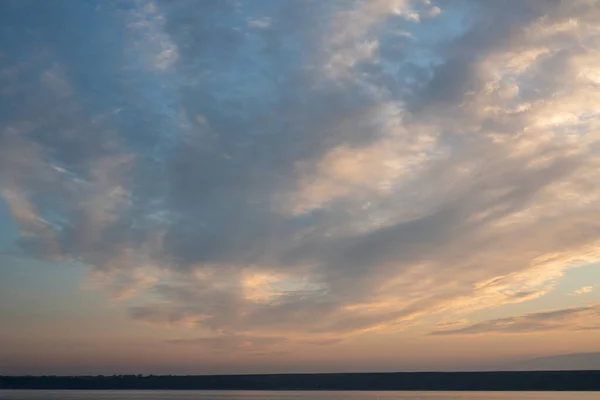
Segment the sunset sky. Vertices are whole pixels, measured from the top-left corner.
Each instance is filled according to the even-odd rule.
[[[503,369],[540,356],[600,352],[600,0],[162,0],[0,0],[0,374],[222,373],[453,370]]]

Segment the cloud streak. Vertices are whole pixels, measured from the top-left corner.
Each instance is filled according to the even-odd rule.
[[[527,333],[535,333],[551,331],[563,331],[596,330],[600,329],[600,307],[597,303],[588,306],[546,311],[528,314],[521,316],[490,320],[460,328],[451,330],[434,331],[431,335],[468,335],[498,333],[518,334]]]

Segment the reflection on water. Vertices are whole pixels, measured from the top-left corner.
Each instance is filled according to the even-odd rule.
[[[379,400],[495,400],[600,400],[600,392],[456,392],[310,392],[288,391],[284,392],[236,391],[56,391],[0,390],[0,400],[143,400],[264,400]]]

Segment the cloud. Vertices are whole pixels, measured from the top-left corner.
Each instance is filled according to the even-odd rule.
[[[250,18],[248,21],[248,26],[260,29],[269,28],[271,24],[271,19],[267,17],[263,17],[265,18]]]
[[[88,284],[127,300],[133,320],[201,329],[235,348],[253,341],[247,338],[284,337],[290,341],[335,340],[367,332],[400,331],[429,315],[442,320],[463,320],[471,311],[527,301],[551,292],[565,270],[600,260],[599,115],[598,2],[514,1],[509,8],[495,1],[377,1],[344,2],[191,2],[145,1],[65,4],[58,8],[27,1],[3,4],[0,69],[1,102],[0,163],[1,192],[19,228],[22,255],[81,263],[89,267]]]
[[[576,290],[571,294],[574,295],[578,295],[592,292],[594,288],[594,286],[585,286]]]
[[[483,322],[452,330],[442,330],[433,332],[432,335],[467,335],[493,333],[510,333],[515,334],[554,331],[600,330],[600,306],[597,304],[592,304],[588,306],[577,307],[532,313],[521,316],[497,319]]]

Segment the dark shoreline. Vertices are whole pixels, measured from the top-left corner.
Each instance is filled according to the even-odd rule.
[[[153,375],[77,376],[0,376],[0,389],[30,389],[51,390],[55,389],[92,390],[279,390],[314,391],[318,390],[339,391],[344,390],[353,391],[547,391],[600,391],[600,370],[588,371],[461,372],[409,372],[387,373],[348,373],[229,375]]]

